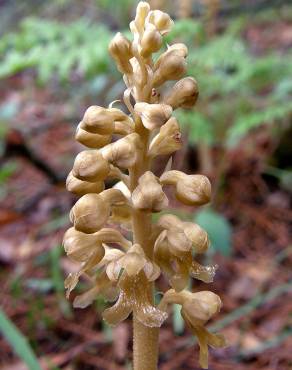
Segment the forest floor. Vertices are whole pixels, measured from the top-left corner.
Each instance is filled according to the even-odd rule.
[[[0,256],[1,306],[9,317],[29,340],[44,369],[108,369],[113,370],[126,369],[131,359],[131,324],[129,320],[112,331],[102,323],[101,312],[104,306],[103,301],[97,301],[96,305],[83,310],[74,309],[64,300],[63,285],[64,276],[76,268],[64,255],[60,246],[63,234],[69,224],[68,213],[75,200],[65,189],[64,180],[80,147],[74,143],[74,128],[69,121],[67,107],[61,104],[54,91],[34,86],[33,75],[24,73],[1,83],[0,99],[18,108],[19,113],[14,119],[14,127],[19,124],[19,130],[11,129],[7,134],[2,164],[6,174],[2,170],[1,187],[0,230]],[[260,130],[246,139],[253,143],[254,149],[251,153],[240,147],[227,154],[224,181],[224,187],[217,194],[215,206],[233,225],[232,255],[229,259],[216,254],[214,260],[219,266],[214,283],[209,287],[203,283],[196,283],[195,289],[210,289],[221,296],[224,306],[212,327],[225,335],[230,345],[226,349],[210,350],[209,369],[220,370],[289,370],[292,365],[291,314],[292,310],[291,285],[292,242],[291,237],[292,212],[291,207],[291,193],[284,189],[270,176],[263,175],[263,168],[277,150],[279,143],[275,143],[265,130]],[[171,317],[160,331],[160,370],[198,369],[198,347],[192,343],[191,333],[186,330],[179,334],[174,334]],[[272,44],[292,45],[292,29],[288,25],[275,23],[272,27],[254,27],[247,32],[246,37],[256,50]],[[6,341],[0,337],[0,369],[5,370],[20,370],[26,368],[19,361]],[[186,171],[195,172],[188,160],[190,155],[186,154],[180,161]],[[284,26],[285,32],[277,31]]]

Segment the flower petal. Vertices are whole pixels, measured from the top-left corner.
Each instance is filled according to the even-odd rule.
[[[113,306],[105,310],[102,315],[105,321],[109,324],[113,326],[115,326],[124,320],[129,316],[132,311],[131,301],[128,299],[127,294],[123,291],[121,290],[118,300]]]
[[[204,369],[208,369],[208,345],[209,345],[215,348],[221,348],[226,346],[226,341],[223,335],[219,334],[214,334],[210,333],[207,329],[200,325],[194,327],[192,324],[184,314],[183,309],[181,312],[184,319],[187,325],[195,336],[197,337],[200,349],[199,360],[200,366]]]
[[[145,265],[144,268],[144,272],[149,282],[150,281],[154,281],[159,277],[160,273],[160,269],[158,265],[156,263],[148,261]]]
[[[121,267],[119,263],[115,261],[109,262],[106,268],[106,273],[108,277],[111,281],[117,281],[119,277],[121,271]]]
[[[85,308],[91,304],[97,297],[99,291],[99,287],[97,286],[95,286],[92,288],[80,295],[76,296],[73,302],[73,307],[76,308]]]
[[[192,277],[207,283],[213,282],[213,279],[215,275],[218,265],[215,265],[203,266],[198,263],[199,262],[193,261],[190,269],[190,274]]]
[[[176,266],[176,270],[172,276],[171,275],[170,282],[171,286],[178,292],[181,291],[186,288],[189,282],[189,270],[187,265],[181,260],[177,258],[178,259],[175,259]]]
[[[111,282],[104,271],[98,275],[92,288],[80,295],[75,298],[72,305],[76,308],[84,308],[91,304],[97,297],[99,295],[104,296],[106,300],[112,301],[117,299],[118,294],[116,286]]]
[[[126,273],[130,276],[134,276],[138,274],[143,268],[146,262],[146,258],[137,253],[128,253],[122,257],[119,261],[119,263],[120,267],[125,269]]]
[[[64,286],[66,290],[66,297],[68,300],[71,292],[76,286],[79,280],[79,278],[82,272],[81,271],[74,273],[70,273],[65,280],[64,285]]]
[[[136,278],[135,291],[135,295],[136,301],[133,309],[135,313],[138,320],[144,325],[151,327],[160,327],[167,317],[168,316],[166,312],[159,309],[151,304],[150,300],[147,293],[147,289],[144,288],[147,283],[145,275],[140,274],[138,278]]]

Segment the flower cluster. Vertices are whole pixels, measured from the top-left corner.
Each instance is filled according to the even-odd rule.
[[[168,214],[162,215],[155,224],[151,224],[148,235],[142,239],[136,229],[141,216],[150,220],[151,213],[163,211],[168,207],[168,198],[163,187],[172,186],[177,199],[184,204],[194,206],[204,205],[210,201],[211,187],[209,180],[204,175],[187,175],[168,167],[159,178],[151,170],[151,164],[156,157],[163,155],[170,156],[182,146],[180,127],[173,113],[176,108],[192,108],[198,99],[198,89],[196,81],[190,77],[184,77],[186,69],[187,46],[179,43],[169,46],[155,61],[152,55],[163,47],[163,38],[171,29],[173,22],[169,15],[158,10],[151,11],[147,2],[139,2],[136,16],[130,27],[133,37],[132,42],[119,32],[109,44],[109,51],[124,79],[126,86],[123,99],[129,115],[122,110],[113,107],[114,102],[107,108],[92,106],[88,108],[76,130],[76,140],[88,148],[77,155],[72,170],[67,179],[67,189],[80,197],[70,212],[70,219],[73,225],[65,234],[63,244],[68,257],[80,264],[79,270],[69,275],[65,282],[68,296],[75,287],[81,275],[85,275],[91,282],[91,289],[74,299],[74,306],[83,308],[91,304],[99,293],[109,301],[115,301],[114,305],[104,311],[103,316],[108,323],[115,325],[128,317],[131,311],[144,326],[159,327],[167,317],[167,305],[173,303],[181,304],[183,317],[187,324],[198,338],[201,350],[200,363],[205,369],[207,365],[207,344],[218,347],[224,344],[223,338],[209,333],[203,325],[221,308],[219,296],[207,291],[192,293],[185,291],[190,276],[205,282],[212,282],[217,266],[203,266],[194,260],[194,255],[205,253],[209,246],[208,234],[198,225],[181,221],[178,217]],[[163,272],[169,282],[170,288],[164,295],[159,306],[155,306],[150,286]],[[110,189],[105,189],[106,179],[117,179],[116,185]],[[166,93],[161,86],[168,81],[177,81]]]

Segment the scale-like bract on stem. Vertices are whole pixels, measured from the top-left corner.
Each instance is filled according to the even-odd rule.
[[[123,100],[129,115],[122,110],[113,107],[113,103],[107,108],[96,106],[89,107],[77,128],[76,140],[89,148],[78,154],[67,180],[67,190],[81,196],[69,213],[73,225],[64,236],[64,248],[69,258],[81,264],[79,270],[69,275],[65,282],[68,297],[77,284],[81,275],[85,274],[92,283],[90,289],[74,299],[74,306],[84,308],[93,302],[99,294],[113,304],[103,312],[103,317],[110,325],[116,325],[127,318],[132,312],[134,324],[134,370],[152,370],[157,368],[158,342],[158,329],[168,316],[167,312],[169,304],[179,304],[186,324],[197,337],[200,348],[200,363],[203,368],[208,368],[208,346],[221,347],[226,344],[222,335],[211,334],[205,327],[206,322],[221,309],[221,301],[217,295],[208,291],[193,292],[186,291],[190,277],[206,282],[212,282],[217,266],[202,266],[193,257],[206,251],[210,245],[207,233],[198,225],[182,221],[177,217],[164,212],[156,223],[152,223],[151,213],[167,210],[169,202],[163,187],[170,186],[178,200],[186,205],[199,206],[210,202],[211,184],[204,175],[188,175],[168,167],[160,177],[152,173],[152,164],[162,155],[170,156],[182,146],[180,127],[172,112],[179,108],[192,108],[198,99],[198,86],[194,78],[184,77],[186,67],[187,47],[180,43],[169,46],[154,60],[152,54],[158,52],[163,46],[163,36],[170,31],[173,23],[169,15],[158,10],[151,10],[147,2],[139,2],[135,18],[130,24],[133,40],[129,40],[119,32],[109,44],[109,51],[123,77],[126,87]],[[159,305],[155,305],[153,295],[154,284],[162,274],[167,280],[170,288],[164,294]],[[116,179],[118,183],[111,189],[105,189],[106,179]],[[168,81],[176,81],[168,92],[162,91],[162,85]]]

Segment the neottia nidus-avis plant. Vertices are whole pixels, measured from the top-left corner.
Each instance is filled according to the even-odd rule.
[[[76,140],[89,148],[78,154],[67,180],[67,190],[81,196],[70,212],[70,218],[74,226],[66,232],[63,244],[68,257],[81,264],[79,271],[69,275],[65,282],[68,297],[77,284],[81,275],[86,275],[92,283],[90,289],[74,299],[74,306],[80,308],[88,306],[100,295],[113,304],[103,312],[103,319],[111,325],[117,325],[132,313],[134,332],[134,370],[157,370],[159,328],[168,316],[168,305],[181,304],[181,312],[186,324],[198,340],[200,348],[200,366],[208,368],[208,346],[221,347],[225,345],[223,335],[211,334],[205,327],[206,322],[221,309],[221,299],[210,291],[191,292],[186,289],[190,277],[207,282],[212,282],[216,270],[215,266],[202,266],[193,258],[209,249],[208,235],[199,225],[182,221],[178,217],[164,212],[156,223],[152,223],[152,213],[164,211],[168,206],[168,199],[163,186],[171,186],[177,199],[185,205],[200,206],[209,202],[211,195],[211,184],[204,175],[189,175],[171,168],[171,159],[160,178],[152,172],[152,165],[161,155],[170,156],[182,146],[180,126],[173,114],[174,109],[194,107],[198,96],[198,85],[192,77],[184,77],[186,70],[187,47],[180,43],[169,46],[154,61],[152,55],[163,48],[163,36],[170,31],[173,23],[169,15],[158,10],[151,11],[147,2],[139,2],[135,18],[130,24],[133,42],[118,32],[109,45],[109,51],[123,77],[126,87],[123,100],[130,114],[114,107],[114,102],[107,108],[92,106],[88,108],[77,129]],[[167,279],[170,287],[163,295],[159,304],[155,306],[153,293],[155,281],[162,275]],[[117,179],[116,185],[110,189],[105,189],[104,183],[106,179]],[[162,85],[168,81],[177,81],[167,92],[163,92]],[[118,140],[112,141],[113,136],[120,136]]]

